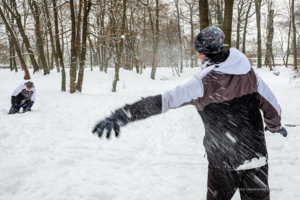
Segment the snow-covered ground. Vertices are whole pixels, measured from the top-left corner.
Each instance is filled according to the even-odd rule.
[[[206,195],[207,169],[208,162],[204,156],[204,148],[202,144],[204,129],[201,119],[196,110],[191,106],[184,107],[141,121],[130,124],[123,128],[120,139],[113,138],[109,141],[95,137],[91,132],[92,127],[100,120],[109,115],[111,111],[122,106],[126,103],[131,103],[149,95],[156,95],[185,82],[200,68],[185,69],[181,77],[173,77],[171,68],[158,68],[155,81],[150,79],[150,68],[140,75],[130,71],[120,70],[120,79],[117,93],[110,92],[113,78],[113,69],[109,69],[108,75],[95,69],[94,73],[86,69],[83,87],[83,93],[60,92],[61,75],[53,71],[46,77],[41,72],[31,76],[38,91],[32,113],[7,115],[10,105],[11,94],[16,87],[24,81],[22,72],[17,73],[11,72],[7,69],[0,69],[0,200],[159,200],[194,200],[205,199]],[[289,81],[292,71],[283,67],[276,67],[275,71],[280,71],[280,75],[276,76],[266,68],[257,71],[274,92],[283,110],[282,119],[282,124],[296,124],[298,127],[286,127],[289,135],[285,138],[278,134],[266,133],[266,137],[269,156],[269,183],[271,191],[271,199],[284,200],[300,199],[300,111],[299,107],[300,87]],[[238,191],[232,199],[237,200],[239,196]]]

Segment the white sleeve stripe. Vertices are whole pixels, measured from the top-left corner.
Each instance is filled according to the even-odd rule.
[[[162,94],[162,113],[168,112],[167,111],[171,108],[176,108],[180,106],[185,103],[189,102],[194,99],[194,100],[203,97],[203,85],[201,80],[199,80],[195,77],[191,79],[183,85],[180,85],[173,89],[166,92]]]
[[[267,84],[263,81],[261,77],[260,78],[256,72],[255,73],[257,78],[258,92],[261,95],[275,108],[278,113],[279,117],[281,114],[281,110],[279,105],[275,96],[270,89]]]
[[[34,87],[32,91],[33,91],[33,93],[31,97],[31,101],[35,101],[36,91],[36,89]]]
[[[177,86],[177,87],[162,94],[162,113],[168,112],[167,111],[171,108],[176,108],[180,106],[185,103],[192,101],[190,100],[195,100],[204,96],[204,89],[202,81],[202,78],[206,76],[211,70],[215,68],[215,65],[204,68],[202,71],[200,71],[192,78],[187,82],[183,85]]]
[[[27,87],[23,84],[22,84],[18,86],[14,91],[12,95],[13,96],[17,96],[22,90],[26,88]]]

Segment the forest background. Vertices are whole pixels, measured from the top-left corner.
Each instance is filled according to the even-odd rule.
[[[54,73],[61,73],[61,91],[82,92],[84,73],[84,69],[88,68],[92,71],[96,69],[107,73],[107,67],[114,67],[115,71],[111,89],[115,93],[117,83],[120,79],[119,69],[133,70],[140,74],[147,68],[151,68],[151,79],[155,79],[156,70],[160,67],[170,67],[174,75],[179,77],[185,67],[200,67],[194,48],[194,39],[201,30],[208,26],[216,26],[222,29],[225,34],[224,48],[234,47],[245,53],[251,62],[259,68],[266,66],[272,70],[278,62],[287,67],[291,65],[295,71],[293,78],[300,77],[298,70],[300,51],[300,2],[292,0],[153,0],[15,0],[0,0],[0,61],[2,68],[7,67],[16,72],[23,70],[25,80],[32,79],[28,68],[33,68],[33,74],[41,70],[45,76]]]

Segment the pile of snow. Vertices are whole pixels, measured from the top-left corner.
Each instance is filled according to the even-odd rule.
[[[10,105],[11,94],[18,85],[23,82],[23,72],[15,73],[5,69],[0,69],[0,199],[5,200],[51,200],[55,199],[72,200],[82,199],[87,200],[197,200],[206,198],[207,167],[208,163],[204,156],[205,152],[202,143],[204,132],[203,124],[196,110],[191,105],[181,108],[141,121],[133,123],[123,128],[119,139],[114,138],[110,140],[100,139],[92,135],[91,130],[96,122],[106,117],[115,109],[150,95],[156,95],[183,83],[193,76],[201,68],[185,69],[180,78],[173,76],[171,68],[157,68],[156,80],[150,80],[151,69],[147,69],[140,75],[130,71],[120,70],[120,80],[115,94],[110,91],[114,75],[113,69],[109,69],[107,74],[100,72],[96,69],[92,72],[86,70],[83,86],[83,93],[60,92],[61,75],[52,70],[50,75],[44,76],[42,72],[32,75],[32,80],[35,84],[37,89],[37,97],[31,113],[7,115]],[[285,200],[300,199],[300,160],[300,133],[300,126],[286,128],[289,134],[286,139],[279,134],[266,133],[266,137],[269,156],[269,180],[271,192],[271,199]],[[300,88],[290,83],[291,70],[280,67],[276,67],[275,71],[279,71],[280,75],[276,76],[266,68],[257,71],[274,92],[282,108],[282,123],[299,125],[300,117],[299,100]],[[238,191],[233,199],[238,200],[239,196]]]

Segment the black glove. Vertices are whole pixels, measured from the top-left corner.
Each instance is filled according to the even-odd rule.
[[[31,108],[34,103],[33,101],[29,101],[28,106],[23,109],[23,112],[31,111]]]
[[[28,109],[29,107],[31,112],[31,107],[32,107],[34,103],[35,102],[30,100],[30,102],[28,104]]]
[[[287,137],[287,132],[285,128],[283,127],[279,128],[281,129],[275,130],[276,131],[269,129],[266,125],[265,130],[265,131],[269,131],[273,133],[279,133],[285,137]]]
[[[28,111],[28,106],[23,109],[23,113],[24,113]]]
[[[115,133],[116,137],[118,137],[120,132],[120,126],[124,126],[129,122],[131,121],[128,116],[131,114],[125,113],[126,111],[122,109],[118,109],[120,110],[117,110],[109,117],[104,120],[99,122],[95,127],[92,132],[98,136],[99,137],[101,137],[105,129],[107,130],[106,134],[106,138],[109,138],[112,130],[113,129]]]

